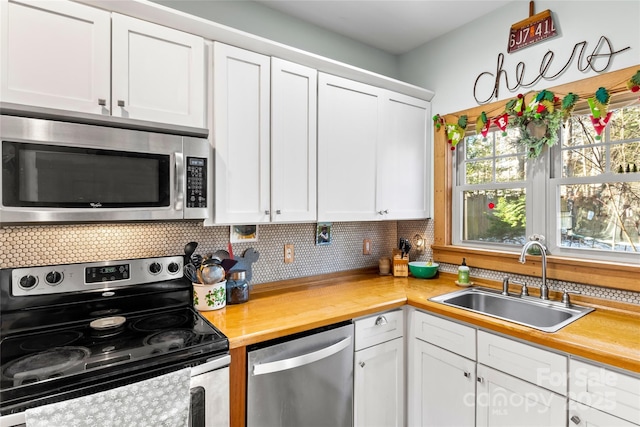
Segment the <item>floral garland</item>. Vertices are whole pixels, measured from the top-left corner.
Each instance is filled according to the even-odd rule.
[[[545,146],[551,147],[557,143],[558,137],[558,132],[565,116],[565,113],[559,104],[559,100],[551,91],[543,90],[537,94],[527,106],[523,109],[524,97],[521,93],[515,100],[509,101],[506,106],[505,111],[509,116],[508,128],[515,128],[520,130],[520,138],[518,142],[527,146],[527,154],[529,158],[537,158],[541,153]],[[577,97],[575,97],[572,108],[577,101]]]
[[[518,142],[526,146],[528,158],[536,158],[540,156],[545,146],[551,147],[558,142],[558,132],[563,123],[570,117],[579,97],[573,93],[569,93],[561,100],[548,90],[542,90],[533,97],[526,106],[524,95],[520,94],[514,99],[508,101],[503,112],[497,117],[489,118],[485,112],[481,113],[476,120],[476,132],[485,138],[491,125],[495,123],[503,132],[506,137],[506,128],[520,129],[520,138]],[[601,87],[596,91],[595,95],[587,100],[591,110],[591,119],[598,138],[610,120],[611,114],[608,110],[610,95],[608,90]],[[468,119],[466,115],[459,117],[456,123],[447,123],[444,118],[437,114],[432,118],[437,131],[444,127],[451,150],[455,150],[456,146],[464,137]],[[626,81],[626,88],[632,92],[640,92],[640,69],[633,76]]]

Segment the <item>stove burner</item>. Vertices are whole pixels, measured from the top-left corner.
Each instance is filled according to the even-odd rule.
[[[58,347],[37,353],[28,355],[10,362],[6,366],[3,371],[3,376],[8,379],[13,380],[15,386],[59,376],[81,365],[91,352],[83,347]]]
[[[63,347],[68,345],[81,338],[83,334],[77,331],[61,331],[49,334],[40,334],[26,339],[19,345],[22,350],[33,352],[37,351],[38,352],[50,349],[56,347]]]
[[[145,345],[149,345],[155,347],[153,353],[157,353],[166,352],[183,348],[189,345],[191,345],[192,341],[196,335],[193,331],[184,329],[177,329],[175,330],[162,331],[151,335],[144,339]]]
[[[180,313],[168,313],[166,314],[160,314],[142,318],[136,321],[132,326],[132,329],[143,332],[150,332],[163,330],[180,327],[188,320],[188,316]]]

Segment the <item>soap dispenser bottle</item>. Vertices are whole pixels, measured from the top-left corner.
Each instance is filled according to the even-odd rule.
[[[461,285],[468,285],[469,283],[469,275],[470,269],[466,264],[466,260],[467,259],[463,258],[462,263],[458,268],[458,284]]]

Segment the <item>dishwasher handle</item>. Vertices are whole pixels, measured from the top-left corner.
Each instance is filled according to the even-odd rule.
[[[352,337],[349,336],[334,344],[316,351],[291,358],[260,364],[254,365],[253,372],[254,376],[278,372],[306,365],[326,358],[338,353],[351,345]]]

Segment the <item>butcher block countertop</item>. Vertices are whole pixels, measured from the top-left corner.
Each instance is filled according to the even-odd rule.
[[[202,313],[206,318],[220,329],[229,339],[232,351],[253,344],[311,329],[400,307],[406,304],[435,314],[444,316],[485,329],[634,372],[640,373],[640,309],[636,306],[608,302],[593,298],[572,296],[572,301],[577,304],[595,307],[595,311],[554,333],[547,333],[490,317],[428,301],[431,297],[462,289],[455,285],[456,276],[442,272],[434,279],[403,278],[379,275],[370,270],[338,273],[254,286],[248,302]],[[497,288],[500,283],[481,280],[480,286]],[[551,299],[558,300],[559,294],[551,292]]]

